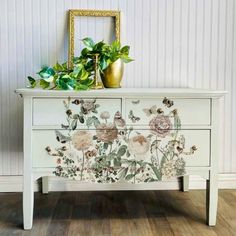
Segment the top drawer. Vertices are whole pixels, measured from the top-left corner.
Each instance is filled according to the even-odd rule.
[[[148,99],[142,98],[143,99],[137,98],[138,99],[132,98],[134,99],[126,99],[126,119],[128,124],[137,125],[137,126],[142,125],[148,125],[151,119],[157,114],[157,109],[161,112],[163,111],[165,115],[173,116],[172,111],[176,110],[181,122],[181,126],[206,126],[211,125],[211,99],[184,99],[180,98],[172,99],[166,99],[164,102],[164,99],[146,98]]]
[[[115,98],[110,99],[100,98],[96,99],[92,98],[35,98],[33,101],[33,126],[56,126],[67,125],[67,116],[68,112],[72,112],[72,115],[76,114],[80,114],[81,112],[86,116],[93,116],[100,118],[102,112],[106,111],[110,112],[105,114],[104,114],[108,122],[112,122],[114,118],[115,112],[121,112],[121,99]],[[80,124],[78,121],[78,126]],[[66,106],[69,105],[69,107]]]

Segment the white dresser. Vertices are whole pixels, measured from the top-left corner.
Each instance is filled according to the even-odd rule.
[[[24,229],[32,229],[34,195],[33,184],[36,179],[43,177],[45,182],[47,176],[58,176],[88,183],[88,186],[107,185],[106,189],[156,189],[155,182],[183,176],[185,189],[188,184],[188,175],[199,175],[205,178],[207,182],[207,223],[212,226],[216,224],[217,204],[218,189],[217,184],[218,147],[219,107],[219,99],[226,93],[222,91],[215,91],[191,89],[127,89],[111,89],[84,91],[53,91],[37,89],[16,89],[17,93],[22,95],[24,99],[24,177],[23,200]]]

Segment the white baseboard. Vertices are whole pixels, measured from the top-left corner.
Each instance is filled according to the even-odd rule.
[[[49,177],[49,191],[83,191],[106,190],[148,190],[152,189],[163,190],[178,190],[180,187],[180,182],[177,180],[173,180],[153,183],[145,184],[141,184],[135,185],[122,183],[116,184],[94,184],[80,183],[75,181],[67,180],[63,180],[53,177]],[[22,176],[0,176],[0,192],[22,192],[22,185],[23,187],[22,180],[23,180]],[[236,173],[229,174],[219,174],[219,189],[236,189]],[[206,184],[204,179],[197,176],[190,176],[190,182],[189,189],[206,189]],[[41,191],[41,181],[37,181],[35,184],[35,191]]]

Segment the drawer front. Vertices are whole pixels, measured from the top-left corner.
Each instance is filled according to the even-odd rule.
[[[183,165],[182,161],[186,162],[186,166],[193,166],[198,167],[209,166],[210,162],[210,130],[182,130],[177,133],[173,130],[169,135],[161,139],[150,133],[150,130],[144,130],[138,129],[126,133],[122,130],[106,133],[107,132],[99,133],[95,130],[78,130],[71,133],[72,141],[65,141],[68,134],[66,130],[60,130],[59,140],[57,131],[51,130],[33,130],[33,136],[32,149],[33,167],[42,167],[46,168],[55,167],[62,165],[62,156],[60,156],[60,151],[65,156],[74,161],[75,165],[80,166],[83,160],[87,166],[87,170],[92,167],[95,162],[99,160],[98,157],[101,157],[100,161],[106,160],[110,168],[116,166],[118,161],[117,179],[120,181],[119,177],[121,167],[126,168],[134,159],[139,163],[153,163],[158,168],[163,165],[163,156],[170,160],[174,157],[174,160],[179,160],[179,162],[170,163],[170,167],[166,166],[166,172],[170,171],[178,165]],[[87,173],[87,178],[82,180],[97,182],[97,180],[92,173]],[[145,181],[140,176],[135,180],[139,182]],[[80,132],[81,136],[79,137],[73,134]],[[193,146],[196,146],[197,150],[193,150]],[[133,180],[128,178],[128,182]],[[136,168],[140,167],[138,163]],[[63,140],[62,135],[65,135]],[[175,139],[179,142],[174,142]],[[67,149],[64,152],[63,148]],[[177,174],[175,175],[181,175],[181,173]]]
[[[60,98],[56,99],[38,98],[33,99],[33,126],[55,126],[68,125],[67,117],[70,111],[72,118],[76,113],[77,117],[96,117],[100,119],[101,114],[106,117],[108,122],[113,120],[116,113],[119,112],[121,113],[121,99],[115,98],[107,99],[97,98],[99,99],[87,98],[82,99],[70,98],[66,99]],[[86,127],[86,124],[83,125],[78,118],[78,127]],[[104,114],[104,111],[109,111],[109,114]]]
[[[165,101],[162,99],[142,99],[133,99],[126,99],[126,117],[127,123],[136,126],[149,125],[150,120],[160,112],[164,112],[164,114],[169,116],[173,116],[172,111],[176,111],[181,120],[181,126],[190,126],[211,125],[211,100],[209,99],[168,99]],[[173,105],[170,103],[173,102]]]

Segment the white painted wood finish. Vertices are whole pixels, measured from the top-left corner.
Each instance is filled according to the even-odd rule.
[[[48,114],[53,114],[55,109],[55,116],[60,122],[65,115],[59,112],[60,104],[63,104],[63,100],[69,97],[91,99],[96,99],[102,101],[101,109],[116,112],[116,109],[120,110],[122,114],[127,113],[130,109],[130,99],[139,99],[141,103],[137,105],[141,109],[146,107],[147,100],[154,105],[156,100],[158,108],[161,97],[169,96],[174,100],[174,104],[177,99],[176,109],[183,102],[183,114],[179,113],[180,117],[186,116],[186,124],[191,124],[191,128],[182,128],[181,133],[186,137],[186,148],[190,148],[193,144],[197,146],[198,150],[193,156],[187,157],[186,166],[186,174],[197,174],[207,179],[207,223],[212,226],[216,224],[218,189],[218,182],[217,178],[218,172],[219,140],[218,130],[219,128],[219,99],[227,92],[221,91],[200,90],[186,89],[143,89],[141,91],[130,89],[109,89],[97,91],[83,91],[76,96],[74,91],[47,91],[39,89],[34,90],[30,89],[19,89],[15,91],[24,97],[24,185],[23,198],[24,220],[24,228],[29,230],[32,226],[33,208],[33,181],[43,176],[43,193],[48,193],[48,181],[47,176],[52,176],[53,168],[55,164],[52,157],[48,156],[44,148],[49,145],[57,146],[54,130],[58,126]],[[195,104],[195,108],[198,112],[198,117],[202,116],[206,118],[204,124],[193,118],[189,115],[193,109],[192,104]],[[147,124],[145,122],[135,128],[136,131],[149,134],[150,131],[146,128]],[[185,192],[188,188],[188,177],[183,177],[183,188]],[[38,127],[38,122],[33,123],[33,117],[44,118]],[[126,186],[121,186],[120,190],[132,185],[127,183]],[[157,189],[154,183],[150,189]],[[138,184],[141,190],[146,188]],[[200,100],[196,104],[195,100]],[[202,122],[202,117],[198,119]],[[110,103],[114,103],[113,107]],[[93,97],[90,96],[93,92]],[[138,97],[137,92],[140,92]],[[111,189],[113,188],[111,183]]]
[[[188,192],[189,190],[189,175],[186,175],[182,177],[182,191],[184,192]]]
[[[190,167],[193,166],[203,166],[208,167],[210,164],[210,130],[204,129],[206,130],[184,130],[180,132],[185,136],[186,140],[186,150],[189,150],[194,143],[198,148],[198,152],[186,158],[186,166]],[[37,130],[37,127],[35,127],[32,134],[32,139],[38,141],[33,142],[32,147],[32,157],[33,161],[32,166],[41,168],[46,167],[55,167],[56,165],[54,158],[50,158],[44,148],[49,145],[53,147],[58,147],[58,142],[55,138],[55,134],[54,127],[44,127],[44,129]],[[148,136],[150,130],[143,130],[141,126],[139,129],[134,128],[136,131]],[[60,131],[66,135],[66,132],[63,130]],[[91,131],[95,136],[96,132],[95,131]],[[45,128],[50,129],[45,131]],[[87,127],[83,127],[84,129]]]
[[[85,1],[69,0],[16,0],[0,0],[1,13],[0,18],[0,148],[0,175],[21,175],[23,167],[22,146],[22,134],[23,130],[22,121],[23,114],[22,109],[23,105],[22,100],[13,93],[15,88],[26,86],[26,75],[34,75],[42,65],[55,63],[57,60],[61,62],[67,59],[68,44],[67,39],[67,9],[119,9],[122,13],[121,34],[123,42],[131,45],[131,55],[135,58],[134,62],[126,65],[123,86],[128,87],[185,87],[206,88],[228,90],[229,92],[222,104],[220,124],[221,146],[219,163],[221,173],[231,173],[236,172],[235,148],[236,144],[236,59],[236,48],[235,44],[236,36],[236,5],[234,0],[125,0],[89,0]],[[87,25],[83,25],[83,32],[89,29]]]
[[[33,179],[32,162],[32,145],[33,141],[32,134],[32,100],[29,96],[24,99],[24,167],[23,172],[24,170],[23,181],[23,211],[24,229],[31,229],[32,227],[33,216],[34,196],[34,189],[33,185],[34,183]]]
[[[175,99],[174,104],[172,107],[173,109],[177,109],[180,114],[184,117],[181,119],[181,123],[182,127],[195,125],[210,126],[211,115],[210,104],[210,99],[187,99],[184,98],[180,99]],[[163,99],[155,99],[151,98],[147,99],[141,99],[137,98],[127,99],[126,102],[126,118],[131,125],[138,126],[148,125],[150,118],[146,116],[146,115],[143,111],[144,108],[149,109],[156,105],[158,108],[162,103]],[[139,121],[134,124],[128,119],[129,111],[132,110],[134,114],[140,117],[140,121]],[[199,116],[199,109],[203,110],[201,116]],[[134,103],[138,103],[138,106],[134,104]],[[164,109],[168,111],[168,108]],[[171,99],[170,97],[167,98]]]
[[[61,129],[61,124],[66,124],[66,117],[64,116],[65,112],[65,108],[63,104],[63,99],[51,99],[49,100],[45,98],[35,98],[33,101],[34,116],[33,117],[33,125],[36,126],[56,126]],[[91,98],[87,97],[86,100],[92,100],[96,99],[97,102],[100,106],[97,110],[100,112],[104,110],[104,107],[109,107],[110,109],[111,114],[115,114],[117,111],[121,112],[121,99],[117,98],[109,99],[97,99],[95,98],[97,97]],[[77,110],[78,108],[79,107],[73,104],[69,107],[72,111],[72,112]],[[52,109],[53,107],[53,111],[52,113]],[[70,98],[73,99],[73,97]],[[113,119],[113,117],[110,118]],[[84,126],[79,126],[82,127]]]

